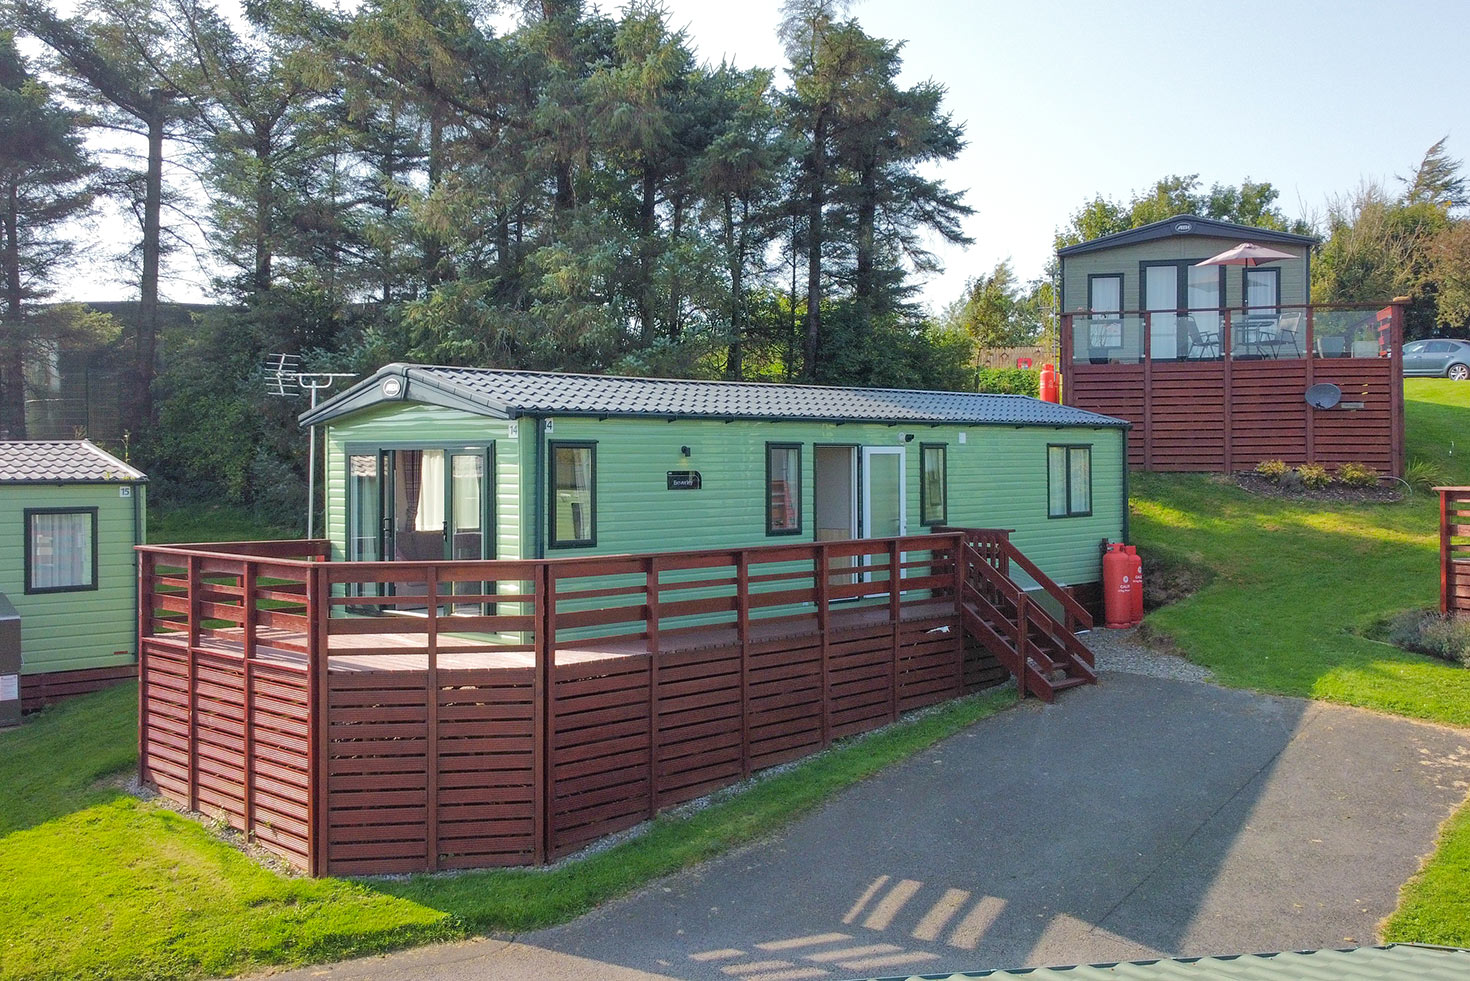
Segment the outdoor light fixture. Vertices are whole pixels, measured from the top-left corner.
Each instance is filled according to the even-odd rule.
[[[683,445],[680,449],[681,455],[687,458],[691,456],[691,448],[687,445]]]

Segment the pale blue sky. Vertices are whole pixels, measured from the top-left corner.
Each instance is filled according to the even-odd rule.
[[[968,189],[970,247],[945,250],[946,272],[926,285],[925,300],[938,308],[959,294],[965,280],[1009,256],[1022,279],[1038,276],[1050,255],[1054,230],[1096,192],[1119,199],[1167,174],[1199,174],[1204,184],[1269,179],[1281,192],[1280,205],[1293,217],[1320,214],[1329,196],[1352,191],[1362,180],[1408,173],[1431,144],[1448,133],[1451,154],[1470,157],[1470,66],[1463,51],[1470,34],[1470,2],[1274,2],[988,2],[981,0],[866,0],[850,8],[870,34],[905,41],[905,82],[932,78],[947,86],[952,114],[966,123],[970,147],[940,171],[948,184]],[[676,23],[685,24],[703,56],[715,61],[724,53],[741,65],[781,63],[775,32],[781,0],[752,0],[728,5],[699,0],[668,0]]]
[[[1279,203],[1291,215],[1311,218],[1321,212],[1329,196],[1350,192],[1366,178],[1388,181],[1411,170],[1427,147],[1447,133],[1452,155],[1470,157],[1470,71],[1462,50],[1470,33],[1470,3],[1445,0],[1407,4],[1351,2],[1201,3],[1167,2],[987,2],[983,0],[865,0],[851,8],[870,34],[905,41],[905,82],[933,78],[949,88],[948,108],[966,125],[970,146],[940,173],[951,186],[969,189],[971,247],[942,249],[947,271],[926,284],[923,300],[938,309],[960,293],[965,280],[1009,256],[1022,279],[1038,276],[1050,254],[1053,232],[1093,193],[1121,199],[1164,175],[1198,173],[1205,184],[1268,179],[1283,192]],[[716,62],[725,54],[742,66],[782,64],[776,32],[781,0],[666,0],[676,25],[685,25],[702,58]],[[136,294],[114,266],[103,262],[80,272],[67,293],[77,298]],[[189,257],[180,254],[165,289],[174,300],[200,298],[199,276]],[[110,220],[99,227],[100,238],[129,232]]]

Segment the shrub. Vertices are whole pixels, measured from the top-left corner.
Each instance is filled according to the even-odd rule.
[[[1286,463],[1282,460],[1263,460],[1256,465],[1253,472],[1273,482],[1279,482],[1289,469]]]
[[[1429,492],[1434,487],[1449,484],[1449,475],[1441,464],[1435,461],[1418,458],[1410,460],[1405,470],[1404,479],[1415,491]]]
[[[1331,476],[1324,466],[1316,464],[1305,464],[1297,468],[1296,473],[1303,485],[1309,489],[1323,489],[1331,483]]]
[[[1443,615],[1433,610],[1410,610],[1396,615],[1388,624],[1387,639],[1397,646],[1470,667],[1470,618]]]
[[[1337,472],[1337,480],[1348,486],[1365,488],[1377,485],[1379,478],[1379,472],[1374,468],[1365,464],[1349,462],[1341,465]]]
[[[1036,397],[1039,393],[1039,371],[1013,368],[981,368],[976,373],[976,391],[982,393],[1026,395]]]

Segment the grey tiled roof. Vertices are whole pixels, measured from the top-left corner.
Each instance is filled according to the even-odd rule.
[[[1123,427],[1126,421],[1023,396],[927,391],[603,376],[559,373],[394,364],[302,417],[302,422],[320,422],[368,406],[391,378],[401,378],[400,397],[454,396],[467,409],[509,419],[523,415],[575,415],[903,423],[1004,424],[1014,425]]]
[[[86,440],[58,441],[12,441],[0,441],[0,482],[88,483],[111,481],[134,481],[147,480],[142,473]]]
[[[915,975],[906,981],[971,981],[976,978],[996,981],[1023,976],[1028,981],[1206,981],[1451,981],[1465,978],[1470,970],[1470,951],[1408,944],[1392,944],[1383,946],[1210,957],[1145,960],[1129,962],[1018,970],[987,970],[967,973]],[[886,981],[901,981],[891,975]]]

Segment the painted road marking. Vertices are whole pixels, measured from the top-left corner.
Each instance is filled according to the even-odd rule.
[[[749,975],[743,981],[801,981],[808,979],[827,976],[830,972],[821,968],[793,968],[795,969]]]
[[[882,875],[873,881],[843,918],[845,924],[852,924],[874,895],[888,882],[890,877],[886,875]]]
[[[894,886],[865,919],[863,924],[865,928],[881,931],[886,930],[903,907],[921,888],[922,882],[904,879]]]
[[[723,972],[732,975],[743,975],[749,972],[768,971],[784,968],[790,968],[796,966],[791,962],[779,960],[768,960],[727,965],[721,968]]]
[[[971,895],[969,891],[950,887],[920,921],[911,934],[915,939],[926,941],[935,941],[949,921],[956,915],[969,899]]]

